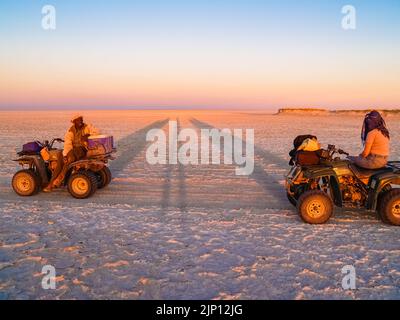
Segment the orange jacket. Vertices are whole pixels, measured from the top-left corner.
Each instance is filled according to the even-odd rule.
[[[65,157],[74,147],[78,147],[82,146],[86,147],[85,143],[82,138],[87,135],[97,135],[99,134],[99,130],[93,126],[89,124],[84,124],[84,125],[80,130],[76,130],[75,126],[73,126],[69,129],[65,135],[64,140],[64,145],[63,156]]]

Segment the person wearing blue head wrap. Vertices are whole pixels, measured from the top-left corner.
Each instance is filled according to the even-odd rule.
[[[390,151],[389,147],[390,135],[384,119],[378,111],[371,111],[365,117],[361,133],[361,138],[364,149],[362,153],[357,157],[349,157],[353,162],[360,167],[368,169],[379,169],[385,167],[388,161]]]
[[[364,146],[368,135],[371,131],[376,129],[380,131],[383,135],[389,139],[390,139],[390,135],[385,122],[381,115],[378,111],[372,111],[366,115],[364,121],[361,134],[361,138]]]

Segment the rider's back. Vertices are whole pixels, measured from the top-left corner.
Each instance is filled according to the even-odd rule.
[[[377,129],[375,129],[368,133],[367,138],[365,144],[365,151],[369,150],[368,154],[371,154],[385,156],[389,156],[390,150],[389,143],[390,139],[383,135],[381,131]]]

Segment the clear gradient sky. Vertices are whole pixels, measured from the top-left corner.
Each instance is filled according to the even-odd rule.
[[[138,1],[18,0],[0,0],[0,108],[87,108],[126,107],[257,108],[304,107],[345,108],[400,108],[400,1],[339,0],[232,0],[170,1],[148,0]],[[57,30],[46,31],[41,28],[41,8],[47,4],[54,5],[57,11]],[[357,30],[345,31],[341,28],[342,8],[347,3],[357,8]]]

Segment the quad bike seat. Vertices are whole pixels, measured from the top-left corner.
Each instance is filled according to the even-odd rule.
[[[393,171],[393,168],[387,166],[379,169],[366,169],[358,166],[352,163],[351,165],[350,163],[350,167],[354,174],[360,179],[368,179],[372,176],[378,173],[382,173],[389,172]]]

